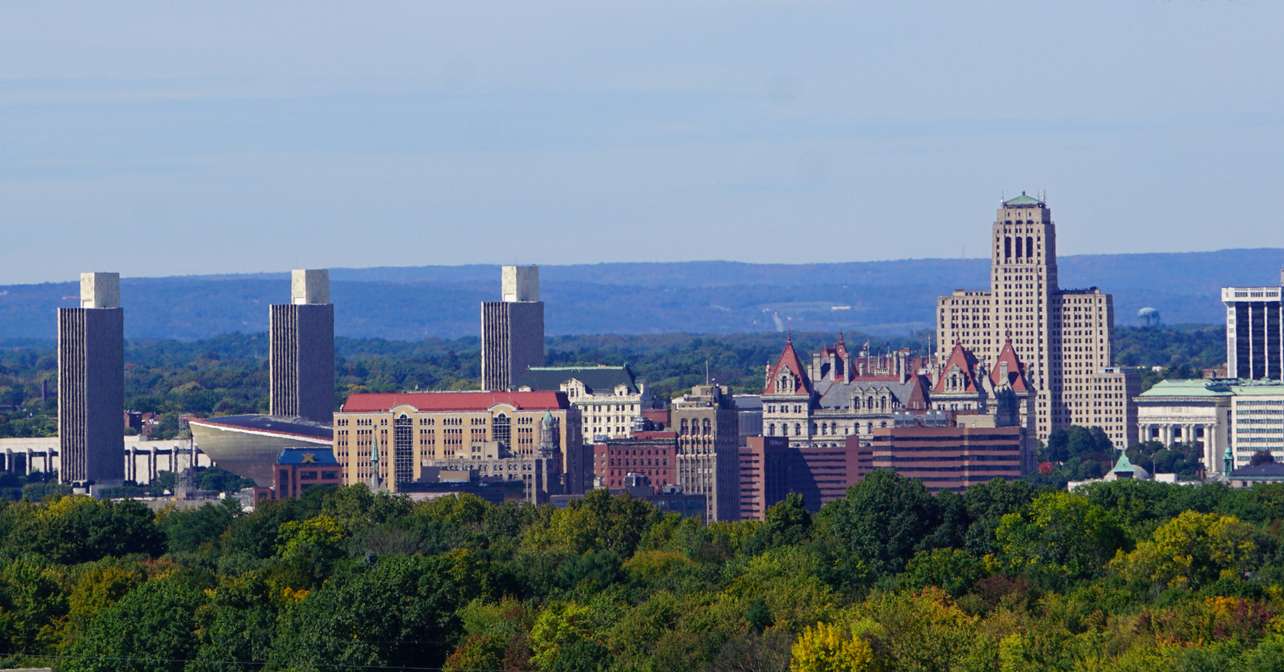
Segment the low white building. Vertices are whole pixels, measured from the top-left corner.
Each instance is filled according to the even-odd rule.
[[[124,480],[146,485],[161,472],[179,473],[190,467],[212,467],[212,461],[190,439],[147,440],[126,436],[124,440]],[[0,438],[0,470],[23,475],[34,473],[48,473],[60,471],[59,441],[57,436],[32,438]]]
[[[1195,379],[1191,380],[1164,380],[1136,397],[1139,441],[1155,441],[1166,446],[1180,443],[1198,445],[1201,450],[1202,461],[1209,476],[1225,473],[1225,454],[1229,448],[1235,467],[1247,465],[1255,452],[1269,451],[1280,461],[1284,461],[1284,384],[1273,382]]]

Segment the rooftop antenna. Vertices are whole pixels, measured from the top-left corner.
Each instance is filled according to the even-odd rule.
[[[709,358],[706,358],[705,367],[706,371],[705,372],[706,376],[705,377],[705,384],[706,386],[710,384]]]

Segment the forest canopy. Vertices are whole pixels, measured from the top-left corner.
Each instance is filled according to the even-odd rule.
[[[840,499],[811,514],[795,494],[769,509],[765,520],[709,524],[659,512],[642,501],[598,491],[565,509],[489,503],[467,496],[420,502],[371,493],[362,486],[314,491],[301,500],[272,503],[246,514],[230,502],[154,513],[135,501],[110,502],[78,497],[0,504],[0,665],[53,664],[63,671],[148,671],[397,669],[586,671],[683,669],[722,670],[1274,670],[1284,654],[1284,576],[1280,540],[1284,487],[1177,486],[1137,481],[1104,482],[1073,493],[1000,480],[959,493],[929,494],[919,482],[877,471]]]

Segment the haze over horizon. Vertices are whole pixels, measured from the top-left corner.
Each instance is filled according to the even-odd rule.
[[[300,266],[347,268],[517,262],[546,264],[729,259],[763,263],[812,263],[985,256],[990,222],[1002,196],[1045,191],[1056,221],[1060,255],[1284,247],[1283,211],[1284,95],[1274,63],[1284,62],[1284,4],[1261,2],[1090,2],[1048,7],[1008,1],[973,5],[855,7],[836,2],[695,2],[659,9],[653,3],[491,2],[462,6],[399,2],[368,6],[321,5],[290,0],[269,5],[235,2],[206,7],[137,2],[89,5],[55,2],[0,7],[0,148],[0,200],[6,207],[0,242],[0,284],[73,280],[82,270],[110,269],[132,277],[277,271]]]

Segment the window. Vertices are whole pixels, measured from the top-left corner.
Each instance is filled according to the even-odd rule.
[[[494,417],[493,421],[492,434],[493,439],[499,444],[502,450],[509,449],[511,441],[511,423],[508,416],[502,413]]]

